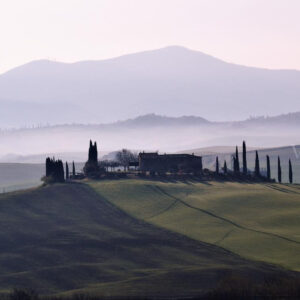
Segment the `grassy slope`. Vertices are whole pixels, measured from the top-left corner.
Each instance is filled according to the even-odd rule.
[[[91,186],[96,189],[98,193],[125,211],[134,216],[160,226],[183,234],[197,240],[206,242],[226,248],[244,257],[256,260],[277,264],[290,269],[300,271],[300,186],[294,186],[271,184],[249,184],[233,183],[165,182],[146,180],[123,180],[119,181],[92,182]]]
[[[137,220],[124,213],[84,184],[62,184],[24,191],[0,195],[0,291],[4,292],[14,287],[32,287],[43,293],[52,293],[76,291],[106,295],[121,295],[125,296],[152,295],[193,295],[216,285],[217,281],[229,272],[234,272],[256,277],[262,277],[277,270],[273,267],[260,263],[250,262],[218,247],[202,243]],[[99,183],[106,192],[111,191],[115,193],[126,190],[125,198],[133,196],[135,200],[150,206],[141,208],[142,217],[164,209],[165,201],[164,195],[159,201],[160,192],[146,182],[125,181],[121,182],[114,182]],[[141,196],[146,193],[146,199]]]

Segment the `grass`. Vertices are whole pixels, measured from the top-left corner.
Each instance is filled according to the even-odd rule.
[[[100,195],[131,215],[137,218],[184,235],[196,240],[216,245],[229,250],[245,258],[276,264],[291,270],[300,271],[300,186],[296,185],[261,184],[253,184],[213,182],[206,183],[193,181],[187,182],[165,182],[153,180],[121,180],[117,181],[90,182],[90,184]]]
[[[227,228],[221,221],[182,204],[166,193],[172,193],[178,197],[182,197],[191,191],[203,190],[205,195],[209,195],[209,187],[202,184],[164,183],[143,180],[135,181],[123,180],[90,183],[99,192],[97,193],[86,184],[60,184],[23,191],[0,195],[0,292],[6,293],[13,288],[32,288],[43,294],[57,294],[68,296],[75,292],[101,296],[150,297],[194,296],[204,293],[217,285],[220,280],[230,274],[259,280],[275,274],[286,276],[289,272],[263,263],[250,261],[216,246],[197,241],[196,237],[213,242],[207,230],[217,235],[219,241],[226,232]],[[139,220],[118,209],[117,206],[140,218],[185,234],[181,235]],[[191,205],[199,205],[198,200],[190,198]],[[201,230],[197,231],[195,226],[200,226]],[[203,236],[196,234],[201,231]],[[188,235],[195,238],[191,240]]]

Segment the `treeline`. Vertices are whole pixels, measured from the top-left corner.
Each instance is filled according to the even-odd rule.
[[[216,157],[215,168],[215,174],[219,176],[222,172],[224,175],[233,174],[235,178],[245,179],[254,177],[258,179],[272,181],[270,156],[266,154],[266,172],[262,173],[259,154],[258,151],[255,151],[255,163],[254,170],[252,171],[248,169],[247,147],[245,141],[243,141],[242,150],[242,162],[240,162],[240,158],[238,146],[236,146],[235,153],[231,156],[232,162],[232,169],[229,169],[226,159],[224,161],[223,167],[220,166],[220,161],[218,156]],[[116,152],[116,161],[106,161],[98,162],[98,154],[97,143],[90,140],[88,155],[88,159],[83,169],[84,173],[80,178],[84,176],[91,178],[100,178],[110,166],[112,172],[116,166],[123,166],[125,171],[131,166],[138,167],[138,155],[126,149]],[[75,164],[72,165],[72,173],[70,172],[68,163],[65,164],[65,170],[61,160],[47,157],[46,162],[46,173],[45,182],[63,182],[72,178],[76,178]],[[277,163],[277,180],[280,184],[282,181],[282,169],[280,156],[278,156]],[[289,171],[288,175],[290,183],[293,183],[293,168],[291,160],[289,158]],[[202,172],[203,167],[201,162],[200,172]]]
[[[233,173],[237,175],[241,175],[242,174],[246,176],[249,175],[253,175],[257,178],[266,178],[272,181],[271,170],[270,155],[266,155],[266,174],[263,176],[261,172],[260,162],[260,158],[258,152],[259,151],[255,151],[255,162],[254,173],[248,169],[247,152],[246,142],[243,140],[242,153],[242,169],[241,171],[238,146],[236,146],[236,150],[234,155],[232,155],[233,167]],[[282,173],[281,160],[279,155],[277,161],[277,180],[280,184],[282,181]],[[292,163],[290,158],[289,160],[289,182],[293,184],[293,168]],[[228,173],[227,163],[224,159],[224,165],[223,169],[224,175]],[[219,174],[219,159],[217,155],[216,160],[216,173]]]
[[[65,180],[69,180],[71,177],[75,177],[76,173],[75,166],[75,164],[73,160],[72,170],[72,174],[70,174],[68,163],[66,161],[65,167],[65,171],[62,160],[48,157],[47,156],[45,165],[46,169],[46,174],[43,180],[45,183],[64,182]]]

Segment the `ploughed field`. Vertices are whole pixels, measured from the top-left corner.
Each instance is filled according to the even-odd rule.
[[[300,267],[295,254],[299,253],[299,239],[296,215],[299,210],[299,196],[297,187],[246,185],[231,184],[170,183],[142,180],[116,180],[96,182],[60,184],[23,191],[0,195],[0,290],[3,294],[13,288],[30,287],[43,294],[61,293],[66,295],[75,292],[111,296],[189,296],[198,295],[216,286],[221,279],[231,274],[253,278],[257,280],[276,274],[283,275],[290,272],[278,267],[259,262],[248,260],[224,248],[230,249],[246,257],[258,258],[258,248],[266,251],[261,260],[276,262],[296,270]],[[254,198],[249,198],[247,206],[246,193],[259,195],[262,189],[265,193],[267,202],[272,202],[274,206],[266,215],[270,220],[262,219],[261,207],[267,208],[268,204],[262,204],[261,198],[251,205]],[[286,257],[280,261],[279,256],[284,252]],[[286,200],[280,200],[280,195],[286,195]],[[238,200],[234,191],[242,195]],[[222,198],[224,203],[222,210],[220,206]],[[279,220],[276,211],[281,213]],[[280,246],[282,250],[273,250]],[[254,214],[255,221],[250,217]],[[277,195],[274,200],[271,195]],[[211,198],[210,193],[216,194]]]
[[[300,271],[300,185],[260,184],[250,184],[227,182],[206,182],[188,181],[166,182],[151,180],[121,180],[117,181],[91,182],[90,184],[101,196],[132,216],[166,229],[182,234],[195,240],[209,243],[221,247],[248,259],[276,264],[288,269]]]

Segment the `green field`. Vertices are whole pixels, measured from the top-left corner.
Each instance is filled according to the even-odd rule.
[[[159,226],[185,235],[193,239],[220,246],[246,258],[276,264],[289,269],[300,271],[300,185],[253,184],[210,182],[205,183],[197,182],[166,182],[146,180],[121,180],[117,181],[92,182],[90,184],[101,196],[133,216]]]
[[[93,182],[89,185],[77,183],[60,184],[23,191],[0,195],[0,292],[5,293],[14,288],[31,287],[43,294],[68,294],[76,292],[109,296],[189,296],[198,295],[216,286],[221,279],[231,274],[259,279],[276,274],[286,275],[288,271],[260,262],[250,261],[220,247],[202,242],[201,240],[232,249],[249,257],[253,257],[253,249],[264,243],[269,244],[269,249],[265,248],[265,260],[274,261],[280,253],[285,253],[286,258],[283,264],[295,269],[299,266],[296,253],[299,249],[297,227],[296,217],[299,197],[297,188],[283,188],[293,191],[283,206],[273,208],[273,223],[277,224],[275,211],[281,209],[280,213],[282,226],[281,231],[275,226],[268,228],[271,221],[260,220],[258,213],[256,228],[264,227],[264,229],[285,236],[293,242],[268,234],[263,234],[236,228],[228,223],[207,213],[207,210],[214,210],[214,214],[223,214],[225,218],[231,218],[233,222],[241,222],[237,212],[232,211],[233,203],[238,200],[228,194],[228,198],[223,198],[220,184],[207,185],[196,183],[166,183],[142,180],[109,181]],[[251,220],[251,214],[259,211],[259,206],[266,208],[266,204],[258,204],[245,214],[243,226],[254,227]],[[241,241],[252,239],[253,247],[247,252]],[[224,201],[223,209],[218,208],[220,199],[213,200],[209,194],[213,192]],[[190,208],[173,197],[188,200],[190,206],[199,206],[199,209]],[[129,216],[123,209],[132,215],[161,226],[161,228]],[[226,184],[227,190],[237,189],[244,194],[238,185]],[[283,193],[270,187],[262,188],[276,195]],[[203,195],[202,205],[199,201],[199,194]],[[280,246],[282,250],[270,251]],[[268,252],[271,258],[267,260]]]

